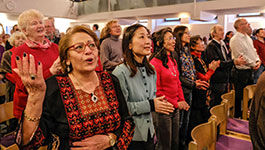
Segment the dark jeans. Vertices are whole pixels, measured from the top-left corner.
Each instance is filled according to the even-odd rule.
[[[241,106],[241,102],[243,98],[243,89],[248,85],[254,84],[253,83],[253,74],[252,70],[249,69],[245,70],[236,69],[234,75],[235,75],[234,82],[235,80],[234,86],[235,84],[235,117],[237,118],[242,117]]]
[[[189,111],[181,110],[180,111],[180,121],[179,128],[180,126],[179,135],[180,138],[178,139],[180,140],[179,145],[179,149],[181,150],[185,149],[186,145],[188,145],[188,143],[186,143],[187,139],[188,136],[187,136],[189,120],[191,109],[187,110]],[[184,93],[184,97],[186,102],[191,106],[192,102],[192,92],[190,93]]]
[[[228,83],[210,83],[210,91],[211,89],[210,97],[211,101],[210,99],[210,108],[211,108],[217,105],[221,104],[222,98],[221,100],[221,95],[226,93],[227,91]]]
[[[178,150],[179,142],[179,109],[174,109],[176,110],[168,115],[157,113],[158,123],[158,131],[157,133],[158,137],[158,150]]]
[[[146,142],[144,141],[132,141],[128,148],[128,150],[154,150],[155,148],[154,139],[155,138],[151,137],[150,130],[148,133],[148,138]]]

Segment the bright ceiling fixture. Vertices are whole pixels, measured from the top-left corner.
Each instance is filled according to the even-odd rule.
[[[236,15],[238,16],[236,17],[254,17],[263,16],[263,13],[241,13]]]

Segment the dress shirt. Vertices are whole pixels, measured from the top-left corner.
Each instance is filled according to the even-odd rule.
[[[235,65],[237,69],[251,69],[251,68],[256,66],[257,62],[260,61],[260,60],[255,48],[254,47],[252,39],[247,35],[239,32],[238,32],[231,38],[230,43],[230,45],[232,53],[232,59],[237,58],[238,58],[241,54],[247,63],[244,65],[238,66],[240,65]]]

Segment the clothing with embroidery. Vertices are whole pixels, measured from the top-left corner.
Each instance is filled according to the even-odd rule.
[[[191,93],[193,88],[195,85],[196,76],[196,72],[193,59],[190,53],[190,51],[188,47],[186,45],[180,52],[179,61],[178,66],[179,64],[180,80],[182,84],[183,92],[186,93]]]
[[[98,75],[100,80],[101,86],[99,86],[95,93],[98,98],[98,101],[94,102],[90,99],[91,95],[82,91],[76,90],[73,86],[69,77],[65,75],[55,76],[47,80],[47,90],[43,106],[43,111],[38,128],[29,144],[22,147],[26,149],[36,149],[44,143],[48,143],[51,147],[51,139],[53,139],[53,135],[58,135],[60,143],[59,149],[70,149],[73,142],[82,140],[97,134],[101,134],[114,133],[117,137],[117,142],[114,146],[118,149],[126,149],[132,140],[134,129],[134,123],[132,117],[129,115],[126,103],[122,94],[119,83],[117,78],[105,72],[100,72]],[[21,131],[17,138],[17,143],[21,145],[23,142],[20,140],[22,136]],[[84,106],[89,107],[93,107],[94,111],[87,111],[91,109],[84,108]],[[86,102],[84,97],[87,97]],[[20,126],[20,132],[22,126]]]

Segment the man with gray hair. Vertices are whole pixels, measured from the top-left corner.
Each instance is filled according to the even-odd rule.
[[[252,31],[252,30],[249,23],[248,23],[246,19],[241,18],[236,20],[234,24],[234,27],[237,31],[237,33],[232,37],[230,41],[230,45],[232,53],[232,58],[237,58],[235,57],[243,56],[246,62],[247,63],[243,65],[239,65],[235,64],[234,76],[235,94],[235,117],[237,117],[238,118],[242,116],[241,107],[241,103],[243,96],[243,89],[248,85],[253,84],[253,72],[259,68],[261,64],[261,62],[255,48],[254,47],[253,42],[249,35]]]
[[[228,55],[228,50],[226,46],[226,45],[222,39],[224,38],[224,30],[223,26],[219,25],[214,25],[211,29],[211,35],[213,38],[211,42],[207,45],[205,52],[205,61],[208,66],[213,60],[218,61],[220,61],[220,67],[216,69],[210,80],[210,87],[211,91],[210,96],[211,100],[210,103],[210,107],[212,107],[221,103],[221,95],[227,92],[229,80],[232,68],[234,65],[240,65],[245,63],[243,57],[239,55],[235,59],[231,59]]]
[[[56,30],[54,24],[54,20],[50,18],[46,19],[45,18],[44,22],[46,37],[52,42],[58,44],[60,40],[60,38],[56,36],[56,32],[55,34]]]

